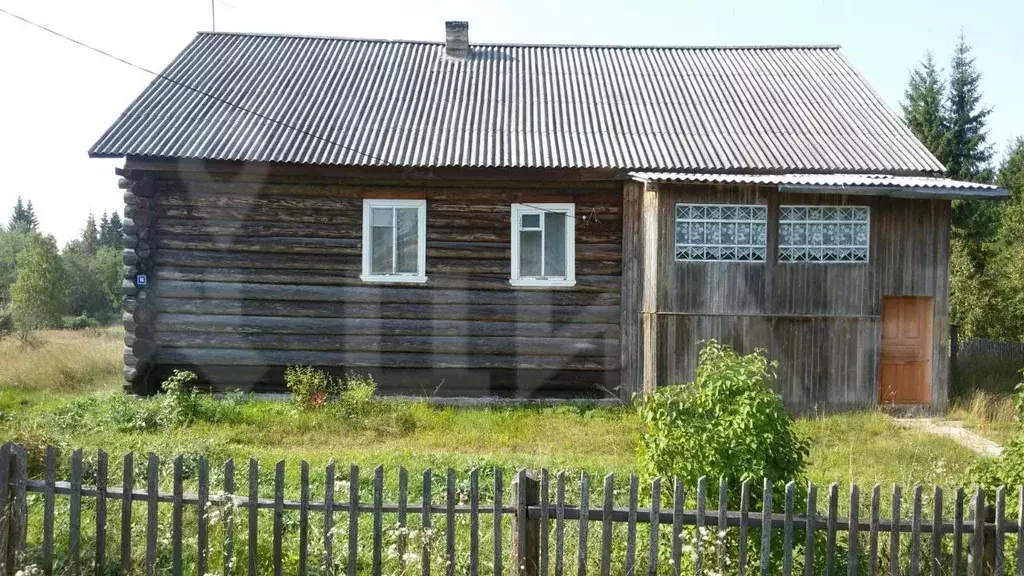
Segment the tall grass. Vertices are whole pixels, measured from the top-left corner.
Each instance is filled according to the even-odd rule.
[[[30,345],[12,337],[0,341],[0,390],[15,390],[61,394],[71,394],[115,389],[122,380],[122,353],[121,330],[117,327],[71,331],[46,331],[36,334]]]
[[[954,402],[948,414],[949,419],[962,421],[966,427],[974,429],[985,436],[995,441],[1003,443],[1009,439],[1017,422],[1017,416],[1012,396],[1008,394],[990,392],[983,390],[976,390],[966,397]]]

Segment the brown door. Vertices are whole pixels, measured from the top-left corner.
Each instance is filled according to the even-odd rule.
[[[881,404],[931,405],[932,348],[932,328],[933,300],[929,298],[903,297],[883,297],[881,352],[880,398]]]

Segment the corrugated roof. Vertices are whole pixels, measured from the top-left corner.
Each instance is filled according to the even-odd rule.
[[[650,182],[718,184],[750,184],[777,185],[782,191],[826,191],[834,193],[849,193],[868,192],[875,195],[887,190],[900,195],[928,196],[940,198],[1004,198],[1010,196],[1007,191],[991,184],[961,181],[936,177],[857,174],[782,174],[776,175],[754,174],[725,174],[658,172],[633,172],[628,175],[635,180]]]
[[[745,47],[715,48],[474,45],[471,59],[447,58],[441,43],[213,33],[200,33],[89,150],[94,157],[139,156],[342,165],[575,168],[718,171],[932,173],[943,168],[834,47]]]

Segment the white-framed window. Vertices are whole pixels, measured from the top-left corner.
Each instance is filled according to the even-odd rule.
[[[822,206],[782,205],[780,209],[779,234],[779,262],[852,263],[867,262],[869,258],[870,226],[870,206]]]
[[[757,262],[764,262],[767,250],[767,206],[761,205],[717,204],[693,204],[681,203],[676,205],[675,260],[682,261]]]
[[[531,287],[573,286],[575,282],[574,234],[575,208],[572,203],[531,203],[527,204],[512,204],[511,235],[512,240],[510,285]]]
[[[421,283],[427,280],[425,272],[426,200],[364,199],[363,208],[362,280],[368,282],[396,282]]]

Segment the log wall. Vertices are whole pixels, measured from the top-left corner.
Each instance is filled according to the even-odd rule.
[[[793,411],[804,412],[871,406],[878,404],[880,362],[882,297],[887,296],[922,296],[934,298],[932,406],[941,410],[948,400],[948,311],[949,201],[879,197],[778,193],[774,187],[669,185],[659,183],[658,252],[659,275],[656,318],[657,381],[661,386],[692,380],[701,340],[715,338],[746,352],[763,347],[779,364],[778,390]],[[674,258],[675,206],[678,202],[768,204],[768,255],[764,263],[677,262]],[[784,204],[869,205],[871,210],[869,263],[777,263],[778,206]]]
[[[603,396],[618,385],[622,218],[622,182],[594,182],[464,181],[455,184],[395,175],[389,179],[262,172],[252,174],[203,171],[147,171],[153,183],[152,295],[155,315],[151,323],[152,367],[157,381],[178,366],[194,369],[205,382],[222,387],[281,391],[284,366],[313,364],[338,373],[349,371],[373,374],[384,392],[470,396]],[[518,202],[576,202],[576,287],[530,290],[510,288],[510,204]],[[361,282],[362,198],[425,198],[427,202],[426,284],[370,284]]]

